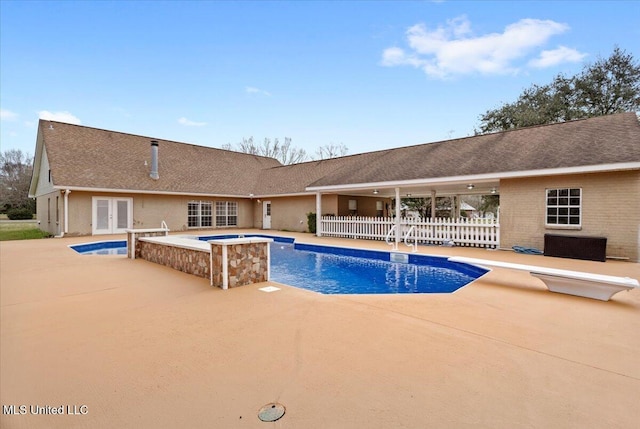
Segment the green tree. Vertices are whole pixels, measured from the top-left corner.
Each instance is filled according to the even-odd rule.
[[[11,149],[0,153],[0,209],[3,213],[9,209],[25,208],[35,212],[35,204],[33,200],[28,197],[29,190],[32,173],[32,157],[24,153],[21,150]]]
[[[612,55],[607,60],[601,59],[585,69],[575,82],[575,89],[577,97],[577,105],[588,116],[600,116],[619,112],[634,111],[640,109],[640,64],[634,61],[633,56],[616,47]]]
[[[429,219],[432,215],[431,197],[406,197],[402,199],[402,204],[404,208],[409,211],[414,211],[418,213],[421,219]],[[436,217],[448,217],[451,215],[452,197],[446,196],[448,197],[436,197]]]
[[[640,106],[640,64],[630,55],[616,46],[610,57],[585,66],[580,74],[572,77],[566,77],[559,73],[548,85],[534,85],[524,90],[516,102],[504,104],[498,108],[489,110],[480,116],[480,127],[475,134],[480,134],[530,126],[554,123],[621,112],[638,110]]]
[[[496,195],[482,195],[481,202],[478,209],[482,214],[493,213],[495,216],[499,207],[499,195],[495,194]]]
[[[406,208],[407,210],[412,211],[418,212],[420,219],[427,219],[431,217],[431,197],[420,198],[416,198],[412,197],[410,198],[402,198],[402,203]]]

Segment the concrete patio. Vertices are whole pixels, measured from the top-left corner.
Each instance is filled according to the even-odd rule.
[[[498,268],[453,294],[417,295],[323,295],[277,284],[282,290],[268,294],[257,289],[266,283],[225,290],[209,287],[209,281],[142,260],[131,260],[121,256],[83,256],[67,248],[69,244],[98,241],[100,236],[0,242],[0,401],[3,407],[26,405],[26,415],[0,415],[1,428],[470,428],[637,428],[640,416],[640,290],[620,293],[607,302],[552,293],[538,280],[525,273]],[[433,247],[419,247],[422,253],[463,256],[621,276],[640,278],[640,263],[580,261],[469,248]],[[358,240],[318,238],[308,234],[274,233],[297,237],[297,241],[388,249],[384,243]],[[257,418],[258,409],[272,401],[284,404],[287,413],[275,423],[264,423]],[[65,415],[31,415],[30,406],[64,408]],[[67,410],[82,410],[70,416]]]

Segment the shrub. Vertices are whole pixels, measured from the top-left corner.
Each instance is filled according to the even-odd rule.
[[[307,214],[307,223],[309,232],[315,234],[316,232],[316,213],[310,212],[308,213]]]
[[[12,208],[7,211],[7,217],[11,220],[29,220],[33,218],[33,214],[31,210],[27,208]]]

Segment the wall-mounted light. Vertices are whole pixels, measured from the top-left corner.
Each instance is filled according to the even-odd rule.
[[[409,198],[413,195],[410,193],[408,193],[405,195]]]
[[[379,190],[375,189],[374,189],[373,193],[374,195],[378,195],[379,194]]]
[[[259,199],[258,198],[256,202],[259,204],[261,203],[261,200]]]
[[[496,194],[497,192],[496,188],[495,187],[490,190],[491,194]]]
[[[474,189],[475,185],[473,184],[468,184],[467,187],[468,190],[470,190]]]

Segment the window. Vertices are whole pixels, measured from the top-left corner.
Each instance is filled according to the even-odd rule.
[[[237,202],[216,201],[216,227],[227,226],[237,226]]]
[[[358,215],[357,214],[357,200],[353,199],[349,199],[351,200],[348,200],[348,205],[349,215],[354,216]]]
[[[376,216],[379,217],[383,217],[383,201],[376,201]]]
[[[581,227],[581,188],[561,188],[559,189],[547,189],[546,194],[547,199],[546,204],[546,225],[549,226]]]
[[[188,203],[188,227],[192,228],[205,227],[212,227],[212,203],[203,201],[192,201]]]

